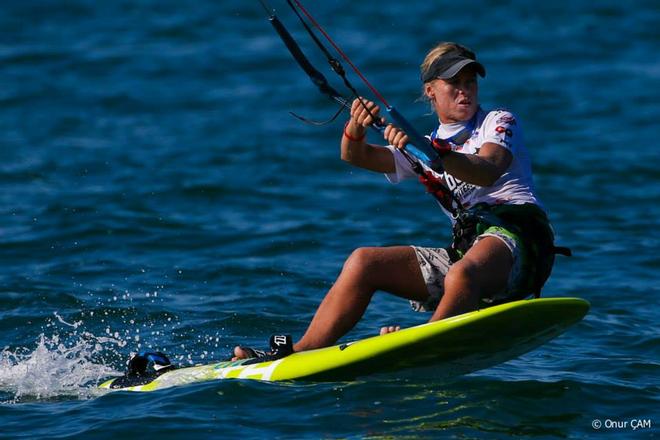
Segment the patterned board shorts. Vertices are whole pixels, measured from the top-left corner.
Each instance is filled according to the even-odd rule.
[[[413,246],[430,298],[426,302],[409,301],[413,310],[421,312],[435,311],[444,292],[444,279],[451,265],[450,257],[444,248],[429,248]],[[487,303],[497,301],[506,300],[522,280],[523,255],[521,238],[514,233],[502,227],[492,226],[476,238],[475,243],[484,238],[490,236],[495,237],[503,241],[512,254],[513,260],[513,265],[506,289],[502,292],[481,300]]]

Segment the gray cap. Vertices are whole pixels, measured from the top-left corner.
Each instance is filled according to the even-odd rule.
[[[476,60],[474,53],[463,47],[459,47],[449,51],[437,58],[426,71],[422,73],[421,78],[422,82],[426,83],[436,79],[449,79],[453,77],[466,66],[474,64],[477,72],[481,77],[485,77],[486,73],[484,66]]]

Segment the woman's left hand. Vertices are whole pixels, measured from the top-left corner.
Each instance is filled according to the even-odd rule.
[[[408,142],[408,137],[405,132],[400,129],[392,124],[388,124],[384,131],[383,135],[386,141],[397,148],[403,148]]]

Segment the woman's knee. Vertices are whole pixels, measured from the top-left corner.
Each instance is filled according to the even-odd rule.
[[[424,296],[428,295],[424,281],[419,269],[414,251],[409,246],[395,246],[391,247],[362,247],[355,250],[346,261],[342,270],[341,278],[368,291],[382,290],[408,298],[412,294],[418,297],[422,291]]]
[[[351,274],[360,278],[364,278],[372,272],[377,264],[377,260],[378,248],[372,247],[361,247],[354,250],[345,262],[341,273]]]
[[[478,267],[471,262],[461,260],[450,267],[445,277],[445,290],[459,289],[461,290],[468,289],[472,290],[478,286]]]

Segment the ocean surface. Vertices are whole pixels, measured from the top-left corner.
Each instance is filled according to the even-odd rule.
[[[560,244],[573,248],[573,258],[559,257],[544,296],[581,296],[593,305],[585,319],[561,337],[514,361],[451,380],[389,377],[337,383],[272,383],[220,381],[143,394],[99,392],[95,385],[123,371],[131,352],[161,349],[183,366],[226,358],[236,343],[264,348],[271,332],[301,335],[346,258],[355,247],[406,244],[441,246],[449,241],[449,222],[416,182],[390,186],[383,176],[354,168],[340,161],[338,145],[345,116],[321,128],[304,124],[289,115],[289,110],[313,119],[328,119],[337,107],[318,92],[288,54],[257,1],[157,1],[27,0],[2,2],[0,48],[0,439],[54,438],[292,438],[645,438],[657,436],[660,413],[659,251],[660,185],[660,7],[656,1],[529,1],[399,2],[310,1],[306,5],[370,80],[420,131],[429,132],[436,122],[419,98],[418,66],[427,50],[438,41],[456,40],[474,49],[489,72],[479,87],[484,108],[507,107],[521,120],[533,162],[537,189],[551,217]],[[417,325],[429,317],[409,310],[407,302],[378,293],[361,323],[344,340],[371,337],[385,324]],[[344,90],[283,0],[272,4],[315,64],[338,89]],[[372,97],[358,78],[348,74],[361,93]]]

